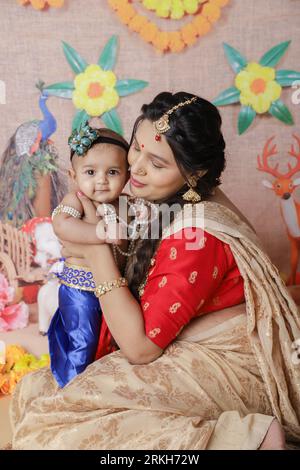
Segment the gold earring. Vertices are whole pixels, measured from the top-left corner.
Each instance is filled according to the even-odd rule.
[[[189,188],[187,192],[183,194],[182,198],[186,201],[189,202],[193,203],[192,204],[200,202],[202,200],[201,195],[198,194],[193,188],[197,186],[198,177],[193,176],[189,178],[188,182]]]

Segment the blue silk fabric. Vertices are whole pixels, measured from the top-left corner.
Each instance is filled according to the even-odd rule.
[[[48,332],[49,349],[51,362],[51,368],[53,375],[60,387],[63,387],[78,374],[84,371],[86,367],[94,361],[98,343],[102,317],[102,312],[100,306],[99,301],[93,292],[94,288],[94,282],[91,273],[82,268],[65,264],[64,268],[62,273],[57,275],[61,284],[59,290],[59,306],[52,319]]]

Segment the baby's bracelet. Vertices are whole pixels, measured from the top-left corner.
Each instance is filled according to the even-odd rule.
[[[108,292],[115,288],[123,287],[128,286],[128,282],[126,278],[122,277],[119,277],[121,278],[111,281],[105,282],[101,284],[97,287],[96,288],[94,292],[95,296],[99,298]]]
[[[53,220],[55,216],[61,213],[65,213],[75,218],[81,218],[81,215],[79,211],[70,206],[62,205],[64,204],[60,204],[53,210],[52,215],[52,220]]]

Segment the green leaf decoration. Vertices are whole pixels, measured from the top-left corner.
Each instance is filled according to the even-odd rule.
[[[120,97],[122,97],[127,96],[143,89],[148,86],[149,83],[145,81],[133,79],[125,79],[123,80],[118,80],[117,84],[116,84],[115,88]]]
[[[66,58],[73,71],[77,74],[84,72],[88,65],[86,61],[69,45],[67,43],[63,42],[63,50]]]
[[[278,70],[276,73],[276,81],[283,87],[291,86],[296,81],[300,80],[300,72],[298,72],[290,70]]]
[[[43,90],[47,92],[49,95],[63,98],[67,99],[71,99],[73,94],[74,86],[73,82],[62,82],[54,84],[45,87]]]
[[[279,61],[286,51],[289,46],[291,41],[285,41],[272,48],[264,54],[264,55],[260,60],[259,62],[262,66],[275,67]]]
[[[225,43],[223,43],[223,47],[227,58],[234,72],[238,73],[246,67],[248,63],[246,59],[235,49],[229,45]]]
[[[269,113],[276,118],[281,121],[288,125],[293,125],[294,121],[292,116],[289,110],[285,104],[280,100],[276,100],[278,101],[273,102],[269,110]]]
[[[105,124],[107,128],[109,128],[113,130],[121,135],[123,135],[123,130],[122,126],[121,121],[117,112],[116,109],[113,109],[109,111],[103,114],[102,114],[101,118]]]
[[[216,106],[222,106],[239,102],[240,100],[240,91],[235,87],[230,87],[217,96],[217,98],[212,103]]]
[[[118,45],[118,40],[117,36],[112,36],[108,41],[105,46],[102,53],[101,54],[98,61],[98,64],[104,71],[113,70],[114,67],[116,62]]]
[[[252,107],[248,106],[242,106],[241,110],[239,114],[238,123],[238,129],[239,135],[243,134],[249,127],[252,123],[256,116],[256,112],[255,111]]]
[[[81,110],[77,112],[73,120],[72,126],[72,130],[76,130],[75,129],[79,130],[82,125],[87,121],[88,121],[90,117],[89,116],[86,112],[85,110]]]

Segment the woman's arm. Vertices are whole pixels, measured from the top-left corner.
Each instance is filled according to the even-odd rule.
[[[144,364],[152,361],[159,357],[167,346],[176,339],[182,330],[194,317],[200,313],[200,308],[205,308],[205,303],[211,300],[222,281],[228,269],[228,263],[223,243],[215,237],[199,229],[193,229],[197,243],[193,242],[195,248],[191,249],[191,236],[186,234],[182,230],[182,237],[178,238],[177,234],[167,239],[163,240],[156,255],[154,264],[148,274],[148,279],[139,303],[127,288],[116,288],[100,298],[100,302],[107,325],[121,350],[131,363],[138,364]],[[116,267],[111,252],[107,246],[84,247],[86,261],[93,273],[97,284],[120,278],[120,272]],[[70,245],[71,251],[74,246]]]
[[[101,221],[95,216],[94,224],[87,222],[81,219],[75,218],[68,214],[64,213],[60,213],[53,217],[53,227],[56,234],[59,239],[66,240],[73,243],[100,244],[105,242],[105,232],[100,228]],[[83,216],[83,207],[80,201],[74,193],[68,193],[60,204],[74,208]],[[99,223],[99,224],[96,235],[96,224]],[[96,208],[93,209],[96,215]]]
[[[143,316],[140,304],[133,296],[126,286],[121,288],[116,288],[100,297],[100,304],[107,324],[110,330],[112,335],[123,353],[132,364],[146,364],[155,360],[163,353],[163,349],[159,347],[155,344],[146,336]],[[117,279],[121,276],[120,272],[116,266],[109,245],[87,247],[85,250],[85,257],[92,271],[96,285],[102,284],[103,282]]]

